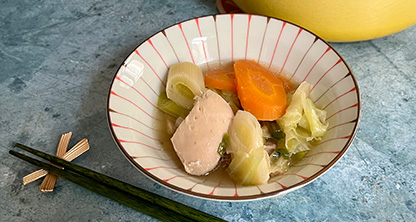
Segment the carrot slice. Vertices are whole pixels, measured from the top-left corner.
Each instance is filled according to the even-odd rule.
[[[235,92],[237,92],[236,88],[234,71],[231,66],[231,68],[225,68],[212,70],[205,73],[204,78],[205,86],[209,88],[213,88],[221,90],[225,90]]]
[[[264,67],[253,61],[245,60],[235,61],[234,67],[238,96],[243,109],[251,113],[259,120],[265,120],[270,121],[278,119],[285,113],[287,105],[287,101],[285,89],[282,80],[274,75]]]

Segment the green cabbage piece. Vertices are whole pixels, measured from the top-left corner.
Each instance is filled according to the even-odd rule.
[[[311,85],[306,82],[302,82],[293,95],[289,96],[289,104],[285,113],[277,122],[285,135],[285,148],[289,153],[290,156],[297,155],[296,161],[299,161],[299,153],[303,159],[304,154],[312,148],[312,144],[314,141],[321,140],[327,130],[329,125],[326,121],[326,111],[317,108],[310,98]],[[277,157],[270,155],[271,167],[271,172],[286,172],[292,161],[291,158],[286,159],[281,156]]]
[[[277,121],[285,134],[285,145],[287,150],[292,154],[310,150],[311,146],[310,141],[315,140],[320,140],[326,132],[328,127],[328,123],[325,123],[326,115],[326,111],[320,109],[316,107],[309,97],[310,95],[311,85],[303,81],[292,96],[288,107],[285,114],[279,119]]]

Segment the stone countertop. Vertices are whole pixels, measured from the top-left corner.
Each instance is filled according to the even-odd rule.
[[[25,186],[22,185],[22,177],[36,168],[8,154],[14,143],[18,142],[32,146],[50,153],[54,153],[61,134],[70,131],[74,132],[70,145],[83,138],[89,138],[91,149],[73,162],[79,164],[159,194],[229,221],[416,221],[416,77],[416,26],[393,35],[370,41],[332,44],[349,64],[359,83],[362,102],[362,114],[360,126],[355,140],[345,156],[330,170],[321,177],[303,188],[280,197],[248,202],[222,202],[203,200],[176,193],[155,183],[140,173],[125,158],[114,143],[107,125],[106,104],[108,89],[118,67],[132,50],[149,36],[166,27],[190,18],[217,13],[215,0],[121,1],[112,0],[104,1],[54,1],[50,0],[28,1],[0,0],[0,87],[2,92],[0,98],[0,221],[155,221],[154,219],[64,180],[59,179],[54,192],[44,193],[39,191],[40,180]]]

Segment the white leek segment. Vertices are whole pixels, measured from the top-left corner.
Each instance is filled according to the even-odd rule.
[[[325,123],[326,115],[326,111],[320,109],[316,107],[309,97],[311,86],[308,82],[303,82],[297,89],[291,98],[285,114],[279,119],[277,121],[279,125],[285,134],[285,146],[289,153],[293,154],[304,151],[310,150],[311,146],[310,142],[314,140],[320,140],[326,132],[328,127],[328,123]]]
[[[226,151],[231,154],[231,162],[227,169],[230,177],[240,184],[245,185],[258,185],[267,183],[270,172],[270,164],[268,154],[264,149],[261,126],[255,117],[251,113],[240,110],[236,114],[229,128],[230,144]]]
[[[190,110],[189,110],[177,105],[176,103],[166,97],[166,92],[164,92],[159,95],[157,103],[157,107],[163,111],[164,112],[176,118],[178,117],[185,118],[188,114]]]
[[[267,183],[269,179],[270,169],[270,165],[269,158],[266,151],[261,147],[253,149],[249,154],[241,150],[240,150],[232,155],[232,160],[227,170],[231,178],[240,184],[245,185],[259,185]]]
[[[193,106],[195,96],[199,96],[205,91],[205,87],[203,75],[202,70],[196,65],[192,63],[188,62],[181,62],[183,63],[178,63],[171,66],[168,73],[166,91],[167,97],[173,101],[177,104],[187,109],[191,109]]]
[[[257,119],[250,113],[246,111],[239,110],[234,117],[229,130],[230,141],[230,145],[227,149],[227,153],[235,153],[239,150],[249,153],[252,149],[257,148],[263,146],[263,132],[259,123]]]

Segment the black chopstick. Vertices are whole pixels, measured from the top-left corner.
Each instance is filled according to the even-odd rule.
[[[175,211],[185,215],[194,214],[195,209],[191,208],[155,194],[115,179],[78,165],[72,163],[56,157],[34,149],[18,143],[14,145],[19,148],[23,149],[33,154],[49,161],[79,174],[97,181],[101,183],[123,191],[147,200],[153,203]]]
[[[37,166],[44,169],[53,174],[77,184],[97,193],[112,199],[141,212],[154,217],[160,220],[167,221],[225,221],[221,219],[182,204],[176,202],[153,193],[144,190],[123,182],[88,169],[36,150],[21,144],[16,144],[15,146],[60,166],[64,167],[64,170],[51,165],[11,150],[9,152],[13,155]]]

